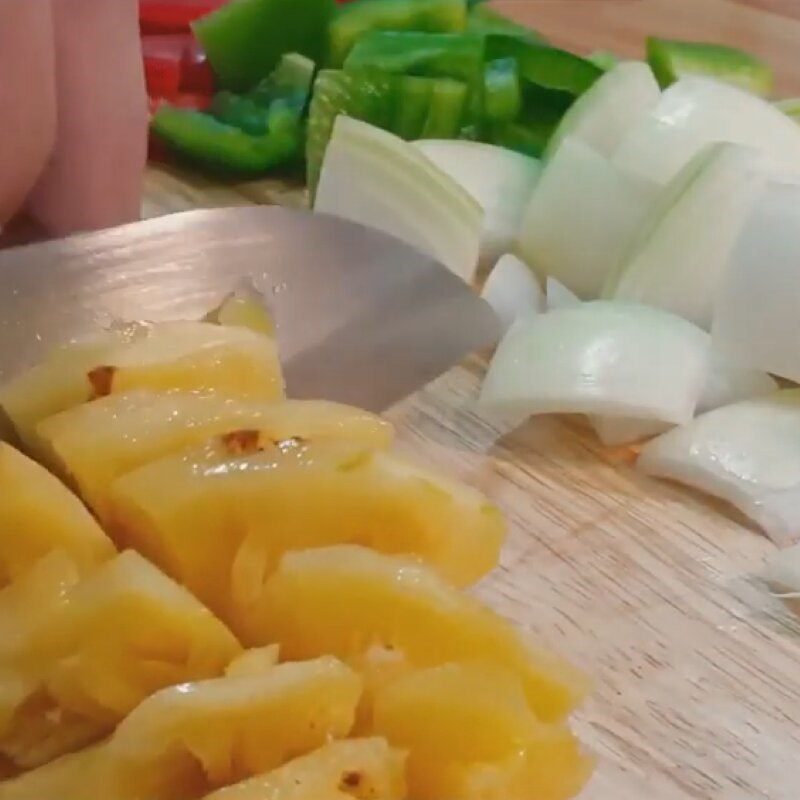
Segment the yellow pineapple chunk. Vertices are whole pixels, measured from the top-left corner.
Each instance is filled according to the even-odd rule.
[[[514,674],[485,663],[475,662],[444,665],[403,676],[378,690],[374,700],[374,732],[387,738],[393,745],[409,749],[408,774],[410,794],[419,800],[434,800],[445,797],[451,800],[566,800],[578,793],[591,775],[592,761],[582,753],[578,742],[564,724],[543,724],[529,709],[522,684]]]
[[[0,800],[167,800],[199,798],[219,788],[261,775],[349,733],[362,687],[355,672],[330,656],[314,661],[276,666],[262,674],[214,679],[165,689],[147,699],[123,721],[111,738],[98,746],[67,756],[0,785]],[[365,752],[359,759],[354,756],[351,762],[369,771],[369,779],[382,780],[378,755]],[[391,779],[397,778],[396,761],[391,760]],[[294,769],[292,777],[303,777],[302,767]]]
[[[268,641],[279,642],[283,658],[307,658],[330,652],[349,662],[376,645],[399,651],[415,667],[437,666],[450,661],[485,660],[508,670],[520,679],[531,708],[545,722],[562,721],[583,697],[588,687],[583,675],[557,656],[525,640],[511,624],[448,584],[423,565],[354,546],[341,546],[287,554],[266,584],[261,602],[253,609],[252,624]]]
[[[147,391],[113,395],[77,406],[44,420],[37,428],[37,434],[44,447],[48,464],[77,487],[81,495],[102,521],[110,521],[108,493],[114,480],[130,471],[170,454],[201,443],[214,436],[255,431],[261,441],[281,441],[295,437],[314,440],[331,438],[348,439],[379,448],[389,447],[393,437],[392,427],[375,415],[343,405],[319,401],[260,402],[238,399],[215,393],[180,393],[155,394]]]
[[[278,664],[280,651],[279,645],[274,644],[265,647],[247,650],[237,657],[225,668],[225,677],[241,677],[263,674]]]
[[[356,673],[330,655],[314,661],[280,664],[260,675],[229,677],[165,690],[145,701],[120,725],[107,747],[106,758],[117,767],[123,783],[140,783],[146,774],[144,794],[148,797],[200,796],[204,793],[274,769],[295,756],[311,752],[333,738],[344,738],[351,730],[362,684]]]
[[[134,552],[122,553],[80,582],[62,553],[55,552],[0,594],[0,609],[9,609],[0,622],[0,754],[27,769],[102,737],[145,698],[158,689],[185,681],[219,675],[242,648],[227,628],[187,592]]]
[[[169,322],[156,324],[137,324],[103,337],[98,345],[79,344],[56,351],[50,358],[0,389],[0,405],[5,411],[23,442],[36,453],[39,444],[34,430],[39,422],[47,417],[98,397],[140,389],[164,392],[172,390],[191,391],[219,391],[229,396],[257,400],[274,400],[283,397],[283,383],[275,340],[240,327],[228,327],[198,322]]]
[[[0,589],[7,585],[53,549],[63,549],[81,571],[87,571],[111,557],[115,553],[113,545],[78,499],[47,471],[7,444],[0,442]]]
[[[352,797],[361,800],[401,800],[405,799],[404,755],[391,747],[381,738],[336,741],[308,755],[295,759],[274,771],[218,791],[208,796],[204,800],[345,800]]]
[[[209,313],[206,320],[221,325],[243,327],[264,335],[274,337],[276,333],[276,326],[272,315],[267,308],[265,299],[255,287],[248,283],[235,292],[226,297],[218,308]]]

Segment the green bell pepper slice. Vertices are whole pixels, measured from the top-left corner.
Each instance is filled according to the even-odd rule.
[[[410,140],[421,138],[428,117],[434,85],[434,81],[423,77],[409,76],[402,76],[399,81],[397,97],[390,129],[403,139]]]
[[[489,35],[487,43],[487,55],[489,59],[512,57],[516,59],[522,80],[544,89],[567,93],[575,97],[579,96],[592,86],[603,74],[603,70],[589,61],[564,50],[532,42],[524,41],[514,36],[502,35]]]
[[[374,68],[387,72],[421,76],[446,77],[471,82],[477,80],[483,68],[485,53],[485,38],[477,35],[374,31],[361,38],[354,46],[345,62],[345,69]]]
[[[752,55],[735,48],[715,44],[670,40],[650,37],[647,42],[648,61],[660,84],[665,88],[686,75],[703,75],[727,82],[760,96],[767,96],[773,91],[774,77],[772,69],[764,62]]]
[[[327,33],[334,9],[334,0],[231,0],[216,11],[194,22],[192,26],[197,38],[204,48],[220,88],[238,92],[248,91],[272,71],[283,54],[296,51],[320,64],[324,60],[327,43]]]
[[[463,126],[467,107],[468,95],[468,88],[464,83],[450,79],[439,79],[434,82],[427,119],[422,131],[421,138],[426,139],[450,139],[457,138]]]
[[[163,106],[156,112],[151,123],[152,130],[177,155],[213,171],[229,175],[248,176],[262,175],[272,168],[294,160],[302,153],[303,126],[294,109],[273,104],[269,117],[267,130],[260,135],[253,135],[202,112]]]
[[[483,113],[486,123],[493,124],[511,122],[519,116],[522,108],[522,92],[517,61],[512,58],[496,59],[486,64],[484,76],[483,105]]]
[[[353,47],[360,38],[371,31],[410,31],[446,33],[463,31],[466,24],[467,11],[466,0],[357,0],[337,7],[328,32],[328,66],[342,68]]]

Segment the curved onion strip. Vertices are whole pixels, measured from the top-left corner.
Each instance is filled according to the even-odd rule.
[[[579,413],[641,418],[679,424],[692,418],[706,369],[707,351],[705,335],[690,323],[661,311],[643,306],[599,301],[542,315],[530,315],[517,320],[499,347],[491,364],[482,392],[481,404],[492,409],[531,414],[554,413]]]
[[[542,291],[538,281],[532,270],[523,262],[513,255],[507,254],[498,261],[483,287],[482,296],[492,307],[500,320],[504,334],[519,316],[543,310],[544,300]]]
[[[483,211],[475,200],[459,185],[435,166],[412,145],[385,131],[345,116],[339,116],[325,156],[313,210],[338,216],[393,235],[438,260],[466,281],[472,281],[478,264]]]

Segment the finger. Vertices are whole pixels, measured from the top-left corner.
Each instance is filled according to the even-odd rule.
[[[107,227],[137,219],[140,213],[142,179],[147,149],[147,101],[144,82],[136,0],[52,0],[55,26],[58,128],[54,153],[28,205],[28,209],[52,234],[61,235],[75,231]]]
[[[18,210],[42,171],[53,147],[56,128],[53,27],[50,0],[0,0],[0,119],[3,125],[0,140],[0,226],[6,223]]]

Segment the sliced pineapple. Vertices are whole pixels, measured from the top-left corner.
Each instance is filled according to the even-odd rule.
[[[404,754],[390,747],[384,738],[369,738],[333,742],[310,754],[296,759],[269,773],[215,792],[204,800],[344,800],[349,797],[364,800],[401,800],[405,799]]]
[[[475,662],[450,664],[408,674],[378,689],[374,701],[374,732],[386,737],[392,744],[409,750],[408,775],[410,795],[419,800],[528,800],[567,800],[578,793],[591,775],[593,761],[582,753],[578,742],[564,724],[544,725],[528,708],[524,689],[517,676],[495,665]]]
[[[0,403],[26,446],[37,453],[39,445],[35,432],[37,424],[47,417],[93,399],[136,389],[196,391],[220,391],[229,396],[257,400],[274,400],[283,397],[282,373],[274,340],[241,327],[230,327],[198,322],[170,322],[155,324],[138,324],[103,336],[97,343],[68,346],[52,354],[50,358],[0,389]]]
[[[279,645],[275,644],[264,647],[247,650],[237,657],[225,668],[225,677],[240,677],[262,675],[277,665],[279,661],[280,650]]]
[[[75,484],[86,502],[105,523],[110,519],[108,492],[115,479],[145,464],[202,442],[216,435],[233,434],[228,439],[232,447],[243,446],[248,432],[257,432],[258,441],[281,441],[295,437],[315,440],[332,438],[349,439],[379,448],[388,448],[393,438],[392,426],[374,415],[348,406],[319,401],[257,402],[233,398],[217,393],[179,393],[155,394],[147,390],[110,396],[77,406],[44,420],[37,428],[38,437],[44,445],[48,463],[60,474]]]
[[[401,558],[388,556],[356,546],[342,546],[287,554],[266,584],[261,601],[254,609],[251,624],[266,640],[280,643],[283,658],[310,658],[323,653],[332,653],[349,662],[376,645],[400,651],[412,666],[427,667],[454,661],[483,659],[515,674],[521,681],[530,706],[543,722],[562,721],[583,697],[588,687],[585,677],[568,663],[529,642],[509,623],[473,599],[457,591],[424,566]]]
[[[103,744],[60,759],[0,785],[0,800],[109,800],[175,800],[179,798],[199,798],[216,789],[261,775],[349,733],[361,690],[361,681],[353,671],[330,656],[313,661],[278,665],[263,674],[215,679],[164,689],[146,700],[123,721],[112,737]],[[302,768],[294,770],[295,777],[303,776]],[[366,756],[361,763],[372,765]]]
[[[278,767],[291,758],[314,750],[333,738],[343,738],[350,732],[361,691],[361,682],[356,673],[334,658],[327,656],[314,661],[280,664],[260,675],[229,677],[162,691],[143,703],[120,726],[108,746],[107,756],[111,763],[119,764],[120,773],[127,782],[136,781],[146,772],[149,776],[147,795],[161,797],[182,796],[189,784],[195,797],[201,787],[206,791],[241,781]]]
[[[150,557],[215,610],[250,645],[265,643],[258,627],[251,626],[251,608],[258,602],[265,580],[286,550],[355,542],[389,553],[411,554],[426,561],[458,584],[469,584],[495,566],[504,533],[502,517],[480,493],[421,470],[393,456],[357,442],[288,440],[277,444],[266,443],[260,453],[232,456],[229,443],[217,441],[209,446],[152,463],[119,479],[113,487],[113,528],[125,540]],[[234,443],[246,451],[248,442]]]
[[[0,442],[0,589],[7,585],[52,550],[61,549],[72,559],[79,571],[86,572],[113,556],[115,551],[111,542],[77,498],[44,469],[7,444]]]
[[[244,327],[261,334],[273,337],[277,334],[275,322],[272,315],[268,310],[264,296],[248,281],[236,291],[226,297],[218,308],[208,314],[205,320],[221,325]]]
[[[108,562],[80,583],[55,553],[5,590],[0,601],[14,612],[4,615],[0,627],[4,644],[0,649],[0,697],[6,696],[6,707],[0,710],[0,720],[6,719],[0,731],[0,753],[21,767],[31,768],[103,736],[148,695],[165,686],[221,674],[231,659],[242,651],[230,631],[194,598],[134,552],[126,552]]]

